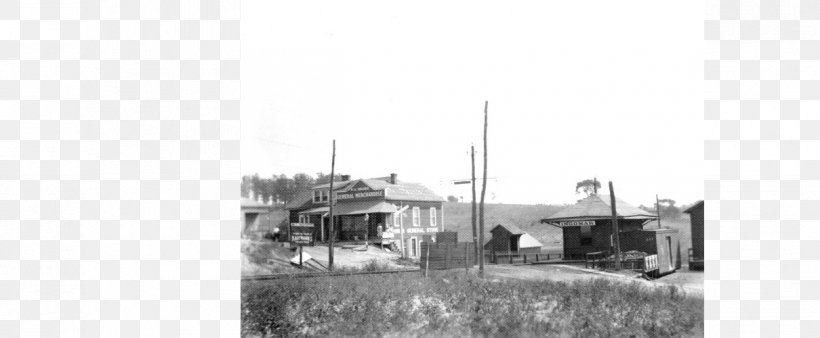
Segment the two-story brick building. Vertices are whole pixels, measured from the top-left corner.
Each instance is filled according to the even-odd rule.
[[[442,208],[444,199],[422,184],[398,181],[396,173],[386,177],[351,180],[347,176],[343,176],[341,181],[334,181],[334,234],[329,231],[329,216],[330,184],[315,185],[311,190],[300,193],[297,198],[286,206],[291,223],[314,223],[314,237],[317,242],[327,242],[332,234],[337,241],[360,241],[366,239],[371,242],[381,243],[387,245],[394,244],[405,251],[410,257],[419,256],[420,242],[433,240],[435,233],[443,230],[444,212]]]

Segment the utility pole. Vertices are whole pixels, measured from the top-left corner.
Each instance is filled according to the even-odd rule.
[[[660,207],[658,195],[656,193],[656,211],[658,219],[658,229],[661,229],[661,224],[660,211]]]
[[[479,271],[479,275],[482,279],[484,276],[484,250],[483,246],[484,238],[484,205],[486,189],[487,175],[487,115],[488,101],[485,100],[484,115],[484,136],[483,140],[484,146],[484,161],[483,166],[484,170],[483,174],[482,185],[481,198],[479,210],[479,243],[481,246],[480,250]]]
[[[619,231],[617,217],[616,205],[616,201],[615,194],[612,181],[609,181],[610,198],[612,214],[612,227],[613,237],[615,244],[614,254],[615,258],[615,270],[621,270],[621,258],[620,254]]]
[[[474,145],[471,144],[472,175],[471,181],[472,183],[472,230],[475,256],[478,261],[479,255],[479,244],[477,234],[477,226],[476,203],[476,196],[475,173],[475,156]]]
[[[334,216],[333,212],[334,200],[333,185],[334,187],[335,161],[335,139],[333,140],[332,161],[331,172],[330,177],[329,196],[328,200],[329,206],[329,246],[328,267],[331,272],[333,270],[334,258],[334,241],[335,237],[334,232]]]

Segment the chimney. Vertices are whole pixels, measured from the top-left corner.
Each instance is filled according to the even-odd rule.
[[[389,183],[393,184],[397,184],[397,174],[395,173],[391,173],[390,175],[390,179]]]
[[[350,179],[350,175],[341,175],[341,181],[349,181]]]

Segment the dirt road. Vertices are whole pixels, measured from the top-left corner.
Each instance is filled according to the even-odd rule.
[[[626,283],[638,282],[648,287],[664,287],[670,285],[678,286],[686,292],[695,295],[703,296],[703,273],[680,271],[652,281],[645,280],[621,274],[605,272],[566,265],[486,265],[487,276],[504,279],[545,280],[568,282],[598,278],[605,278]]]

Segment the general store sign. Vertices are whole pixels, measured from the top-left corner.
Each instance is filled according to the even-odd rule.
[[[354,191],[342,193],[336,193],[336,200],[349,200],[362,199],[373,198],[384,197],[384,190],[371,190],[367,191]]]
[[[416,234],[431,233],[435,233],[440,231],[437,227],[421,228],[409,228],[405,227],[404,232],[404,233],[409,234]]]
[[[596,225],[594,220],[586,220],[584,221],[563,221],[559,222],[559,226],[565,227],[566,226],[594,226]]]

